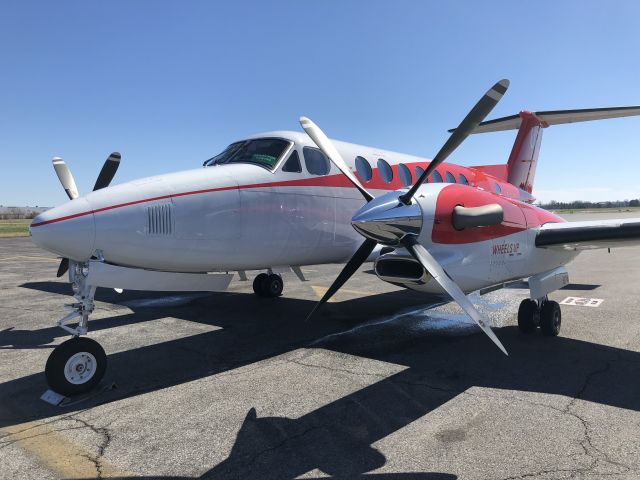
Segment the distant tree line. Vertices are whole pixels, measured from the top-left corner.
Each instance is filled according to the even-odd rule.
[[[561,202],[553,200],[546,203],[541,203],[538,205],[547,210],[572,209],[589,209],[612,208],[640,207],[640,199],[634,199],[630,200],[595,202],[577,200],[570,202]]]
[[[0,220],[32,219],[47,208],[39,207],[7,207],[0,205]]]

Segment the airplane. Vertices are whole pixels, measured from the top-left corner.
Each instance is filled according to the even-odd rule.
[[[505,348],[466,296],[469,292],[501,288],[514,280],[528,279],[530,298],[521,302],[517,324],[527,334],[539,327],[544,335],[558,335],[561,323],[560,306],[546,296],[569,282],[566,266],[582,249],[636,243],[640,237],[640,219],[567,223],[560,217],[533,205],[533,187],[543,129],[557,124],[640,115],[640,106],[531,112],[483,121],[507,90],[509,80],[500,80],[480,99],[432,160],[329,139],[311,120],[301,117],[302,132],[279,131],[256,135],[232,143],[221,153],[204,162],[203,168],[144,178],[110,187],[122,156],[114,151],[103,165],[92,192],[80,196],[71,172],[62,158],[54,157],[53,167],[70,201],[37,215],[29,229],[34,244],[62,257],[57,276],[67,273],[76,302],[65,306],[70,313],[56,323],[73,337],[57,346],[46,361],[45,374],[49,388],[67,397],[87,392],[97,385],[106,371],[107,357],[100,344],[86,336],[96,288],[168,291],[225,291],[236,271],[246,281],[246,271],[261,271],[252,282],[255,294],[275,298],[283,293],[282,273],[291,270],[304,281],[300,266],[327,263],[348,263],[312,312],[329,299],[365,261],[374,261],[374,272],[381,280],[407,288],[452,297],[505,354]],[[519,130],[506,164],[465,167],[443,162],[470,134],[515,129]]]

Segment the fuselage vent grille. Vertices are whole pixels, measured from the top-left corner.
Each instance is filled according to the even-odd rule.
[[[147,233],[154,235],[171,235],[173,232],[173,225],[172,204],[163,204],[161,205],[155,205],[147,207]]]

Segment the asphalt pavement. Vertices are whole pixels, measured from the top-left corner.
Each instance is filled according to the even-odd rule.
[[[49,353],[69,335],[53,324],[64,315],[63,304],[73,300],[67,279],[55,279],[58,259],[34,246],[28,238],[0,239],[0,478],[180,478],[247,479],[342,478],[418,480],[548,478],[640,479],[640,247],[583,252],[569,267],[571,284],[550,297],[564,303],[561,336],[522,335],[517,328],[516,309],[528,291],[518,286],[471,298],[494,324],[496,333],[511,354],[506,358],[455,306],[383,283],[365,265],[310,323],[303,319],[342,268],[336,264],[303,268],[307,281],[302,283],[292,274],[285,275],[285,295],[276,299],[256,298],[249,283],[235,279],[228,293],[186,294],[98,290],[89,335],[102,344],[108,355],[108,371],[96,391],[56,407],[39,400],[46,387],[43,369]],[[596,218],[617,217],[621,214],[595,214]],[[595,216],[571,215],[571,221]]]

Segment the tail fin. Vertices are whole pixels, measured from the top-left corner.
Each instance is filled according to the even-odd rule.
[[[519,129],[508,161],[506,165],[506,180],[513,185],[529,193],[532,192],[543,129],[552,125],[640,115],[640,106],[629,106],[627,107],[618,107],[572,110],[545,111],[533,112],[522,111],[517,115],[495,119],[480,123],[473,133],[481,133]],[[492,168],[504,172],[504,165],[498,166],[484,166],[474,167],[490,173]]]

